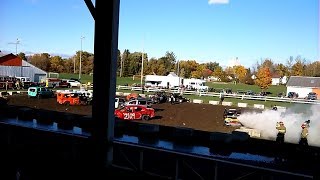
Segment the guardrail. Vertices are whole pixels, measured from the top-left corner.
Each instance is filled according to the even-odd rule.
[[[298,98],[275,97],[271,96],[259,96],[240,94],[231,94],[223,93],[224,97],[227,98],[234,98],[244,100],[254,100],[263,101],[284,102],[290,103],[311,104],[319,104],[320,106],[320,100],[309,100]],[[172,90],[168,89],[158,88],[149,87],[144,89],[145,92],[159,92],[161,91],[166,92],[177,93],[181,93],[184,95],[193,95],[206,96],[217,97],[221,97],[222,93],[208,92],[195,91],[185,90],[185,91],[177,89]],[[116,89],[121,90],[142,91],[142,87],[121,86],[120,85]]]

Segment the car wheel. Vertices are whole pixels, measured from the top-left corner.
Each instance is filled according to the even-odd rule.
[[[65,104],[63,105],[69,106],[71,104],[69,103],[71,102],[67,101],[63,103]]]
[[[147,121],[151,118],[147,115],[143,115],[142,118],[142,120]]]

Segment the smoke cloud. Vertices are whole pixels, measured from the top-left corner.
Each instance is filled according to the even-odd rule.
[[[311,146],[316,146],[320,147],[320,105],[296,105],[285,110],[278,109],[278,111],[270,110],[265,110],[261,113],[245,113],[241,114],[238,118],[241,123],[246,127],[255,129],[260,130],[261,138],[269,140],[275,140],[278,132],[276,129],[276,124],[278,121],[282,121],[286,127],[285,142],[297,144],[299,143],[301,131],[302,130],[301,126],[304,121],[309,120],[311,121],[309,130],[308,143]]]

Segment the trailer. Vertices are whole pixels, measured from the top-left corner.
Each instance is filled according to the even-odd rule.
[[[208,89],[209,87],[205,85],[206,81],[201,79],[198,79],[192,78],[190,79],[183,79],[183,83],[184,87],[188,88],[186,89],[190,89],[201,90],[208,91]]]
[[[145,86],[148,87],[152,87],[169,88],[178,87],[182,84],[183,78],[180,77],[174,74],[170,74],[166,76],[152,75],[146,75],[145,78]]]

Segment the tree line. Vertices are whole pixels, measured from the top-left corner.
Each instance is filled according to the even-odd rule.
[[[205,63],[198,63],[197,60],[178,60],[174,52],[167,51],[164,56],[157,58],[149,58],[147,53],[137,52],[132,53],[127,49],[121,53],[118,49],[117,66],[117,76],[126,77],[136,75],[140,75],[142,67],[142,58],[143,60],[143,74],[167,75],[171,72],[174,72],[181,77],[188,78],[207,78],[211,76],[215,77],[224,82],[236,81],[241,83],[252,84],[262,84],[260,87],[264,89],[268,87],[271,83],[271,77],[275,75],[280,77],[287,76],[303,76],[320,77],[320,61],[310,62],[300,56],[294,57],[292,56],[287,59],[285,64],[275,62],[271,59],[263,59],[259,62],[256,62],[251,68],[247,68],[241,65],[223,68],[219,63],[213,60]],[[57,55],[53,56],[47,53],[35,54],[27,56],[23,53],[19,53],[18,56],[39,68],[47,72],[68,73],[79,73],[80,53],[81,55],[81,72],[84,74],[89,74],[93,72],[93,68],[94,54],[84,51],[77,51],[76,54],[68,58],[63,58]],[[256,79],[252,79],[252,75],[255,75]]]

